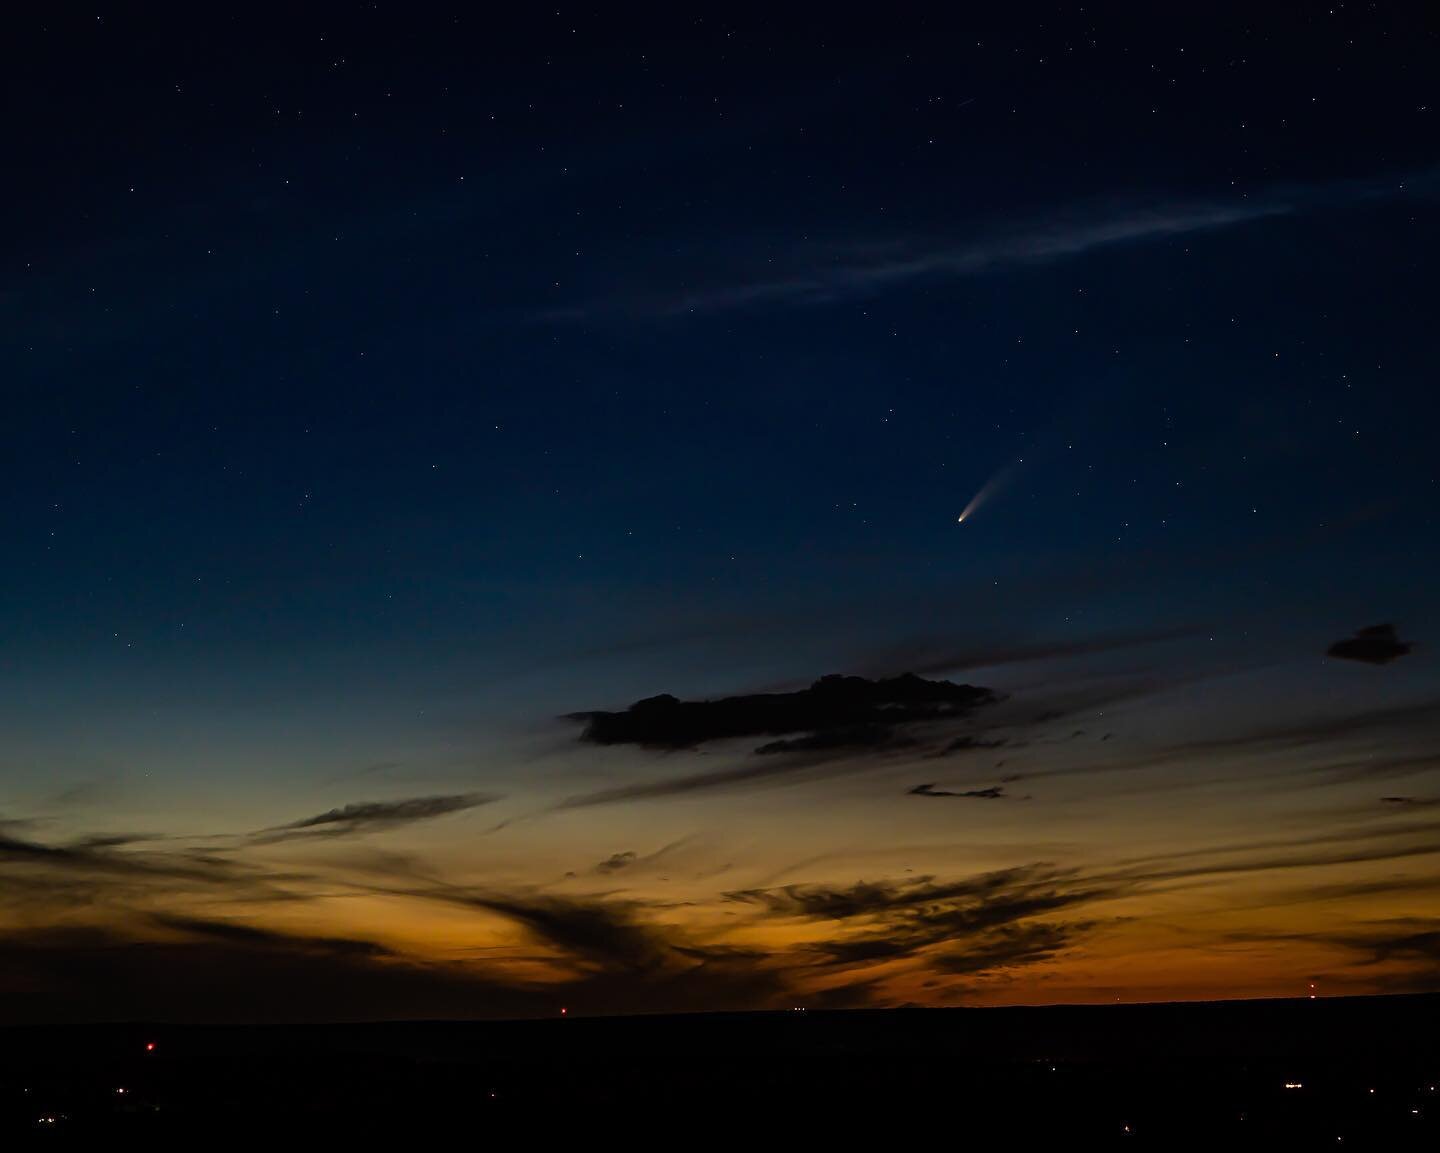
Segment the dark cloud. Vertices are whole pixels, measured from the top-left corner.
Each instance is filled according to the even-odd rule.
[[[83,836],[56,845],[10,835],[0,837],[0,915],[7,924],[42,925],[61,917],[67,922],[112,924],[117,917],[130,924],[145,919],[137,910],[174,907],[183,902],[262,905],[299,899],[317,883],[315,876],[244,859],[231,849],[217,850],[198,847],[181,837],[102,835]]]
[[[630,866],[637,860],[637,854],[632,851],[626,851],[613,854],[595,866],[595,872],[604,874],[617,872]]]
[[[39,861],[73,863],[85,863],[92,855],[88,849],[54,846],[28,839],[0,833],[0,860]]]
[[[794,1001],[785,965],[761,953],[696,939],[658,919],[658,905],[612,898],[469,890],[438,884],[406,859],[371,861],[366,872],[333,863],[320,871],[299,873],[242,858],[256,840],[243,837],[226,854],[176,847],[173,841],[142,851],[92,838],[56,846],[7,833],[0,841],[0,903],[7,915],[7,932],[0,944],[0,1022],[21,1019],[290,1020],[551,1015],[560,1003],[597,1013],[763,1008]],[[518,966],[512,951],[462,961],[425,960],[360,937],[291,933],[235,913],[338,894],[375,895],[448,904],[503,919],[523,931],[537,953]],[[616,854],[631,869],[656,860],[687,843],[681,839],[646,855]],[[411,818],[448,809],[442,804],[401,809]],[[72,929],[29,927],[51,924],[61,910]],[[550,966],[550,976],[537,980],[535,961]]]
[[[939,954],[934,959],[935,966],[944,972],[956,975],[973,975],[1035,964],[1051,959],[1072,945],[1076,939],[1094,927],[1089,922],[1075,924],[1037,923],[1000,928],[971,945]]]
[[[981,898],[1034,885],[1072,880],[1076,875],[1073,870],[1058,870],[1048,865],[1035,864],[994,871],[948,882],[937,882],[933,876],[927,875],[901,880],[861,881],[849,886],[834,886],[795,884],[772,888],[729,891],[724,895],[727,900],[758,906],[772,915],[832,920],[842,920],[884,913],[894,909],[960,899]]]
[[[151,834],[126,833],[89,834],[70,843],[70,847],[79,850],[105,850],[149,843],[165,839]]]
[[[807,948],[826,966],[863,966],[925,954],[926,961],[953,973],[980,974],[1049,959],[1090,929],[1091,922],[1073,923],[1034,920],[1119,894],[1125,886],[1081,879],[1075,872],[1037,864],[946,882],[927,876],[901,881],[860,882],[850,886],[792,885],[774,889],[736,891],[726,895],[730,900],[757,907],[769,916],[836,922],[850,931]]]
[[[978,789],[958,791],[938,789],[934,783],[926,783],[915,786],[908,791],[909,795],[915,795],[933,797],[950,797],[988,799],[1001,799],[1007,797],[1006,790],[1001,786],[992,786]]]
[[[552,807],[555,811],[686,795],[697,792],[759,787],[779,783],[818,780],[836,774],[863,771],[885,761],[909,757],[929,759],[1002,747],[1017,748],[1074,739],[1069,727],[1058,737],[1044,735],[1048,726],[1146,696],[1183,682],[1178,678],[1125,677],[1055,690],[1044,688],[1027,697],[1003,697],[987,689],[907,676],[890,681],[867,682],[860,678],[827,678],[816,685],[836,680],[881,686],[904,682],[943,687],[941,692],[957,697],[933,708],[926,702],[882,710],[882,721],[860,726],[840,725],[760,745],[752,758],[677,776],[617,785],[566,798]],[[662,748],[682,747],[645,737],[651,723],[633,715],[650,709],[651,702],[640,702],[625,712],[573,714],[587,721],[587,732],[599,716],[605,742],[627,740]],[[688,703],[660,697],[670,703],[652,706],[666,719],[659,725],[671,741],[682,737],[670,728],[678,710],[704,718],[709,707],[735,702],[788,700],[815,692],[813,688],[799,693]],[[1120,758],[1102,765],[1036,770],[1023,775],[1036,777],[1145,767],[1152,759],[1125,763]],[[683,738],[694,743],[701,736],[693,729]],[[706,739],[720,739],[712,729]]]
[[[598,1012],[751,1009],[794,1003],[786,967],[762,951],[696,942],[677,929],[646,918],[652,907],[640,902],[593,897],[559,897],[541,894],[497,894],[440,890],[425,895],[496,914],[517,924],[536,942],[551,952],[550,960],[571,972],[562,988],[565,996]]]
[[[1376,986],[1391,992],[1440,991],[1440,921],[1424,918],[1402,918],[1368,924],[1351,931],[1312,933],[1259,932],[1244,935],[1249,940],[1286,943],[1300,941],[1339,947],[1356,955],[1358,967],[1362,971],[1386,964],[1391,971],[1384,973],[1366,974],[1365,984],[1372,988]]]
[[[482,1017],[533,1015],[550,1012],[554,996],[488,979],[485,974],[450,965],[428,965],[363,941],[317,940],[228,924],[173,918],[171,924],[157,926],[166,939],[149,939],[103,927],[8,931],[0,940],[0,983],[6,1023],[104,1022],[108,1021],[273,1022]]]
[[[686,749],[717,741],[762,736],[781,738],[797,733],[805,736],[762,746],[756,751],[775,752],[873,746],[893,739],[898,728],[919,723],[953,719],[999,699],[990,689],[906,675],[879,680],[837,675],[823,677],[808,688],[790,693],[755,694],[702,701],[682,701],[668,694],[645,699],[620,712],[595,711],[573,714],[573,719],[586,722],[580,739],[598,745],[632,744],[655,749]]]
[[[714,701],[682,702],[672,697],[649,698],[624,711],[574,714],[587,722],[581,739],[600,744],[634,743],[643,747],[677,749],[739,736],[799,732],[801,736],[766,742],[753,751],[759,759],[665,779],[611,787],[565,799],[554,808],[562,810],[819,777],[862,767],[851,754],[866,753],[871,757],[902,754],[921,745],[918,735],[902,729],[930,727],[966,720],[976,708],[1001,700],[992,690],[908,676],[873,682],[857,677],[827,677],[799,692],[726,698]]]
[[[537,895],[467,893],[457,898],[461,903],[497,914],[521,925],[529,934],[572,961],[606,970],[639,974],[663,969],[669,944],[659,930],[638,918],[639,906],[633,903]]]
[[[666,844],[652,852],[642,855],[632,851],[624,851],[615,853],[595,865],[592,872],[604,875],[624,871],[634,872],[642,870],[667,858],[691,842],[693,838],[683,837]]]
[[[494,802],[497,797],[479,793],[426,796],[386,801],[352,803],[257,834],[258,839],[270,841],[300,836],[336,837],[398,827],[451,814]]]
[[[1385,664],[1412,651],[1412,644],[1400,640],[1395,626],[1389,622],[1360,629],[1351,637],[1333,643],[1327,650],[1327,655],[1337,658],[1373,664]]]
[[[224,921],[157,913],[150,919],[158,926],[181,934],[250,947],[367,958],[393,956],[392,951],[374,942],[360,939],[306,936],[282,933],[237,921]]]
[[[296,934],[236,919],[166,913],[127,918],[124,933],[105,921],[80,927],[11,930],[0,939],[0,1022],[80,1020],[287,1021],[550,1016],[563,1004],[590,1014],[768,1008],[795,1002],[784,967],[762,951],[691,941],[676,930],[644,918],[650,906],[595,898],[563,899],[531,894],[447,894],[442,900],[504,918],[526,930],[556,971],[543,982],[487,957],[477,961],[427,961],[367,939]],[[439,892],[411,892],[410,897],[437,897]]]
[[[254,876],[254,871],[236,861],[192,848],[144,852],[119,851],[136,844],[162,839],[148,836],[118,835],[92,835],[62,844],[51,844],[0,832],[0,867],[38,870],[56,879],[64,877],[69,885],[98,887],[129,881],[141,882],[147,880],[172,882],[226,883]]]
[[[1344,939],[1349,946],[1369,949],[1376,963],[1396,958],[1421,961],[1434,968],[1436,975],[1440,977],[1440,922],[1430,921],[1417,928],[1405,927],[1393,931],[1363,933]]]

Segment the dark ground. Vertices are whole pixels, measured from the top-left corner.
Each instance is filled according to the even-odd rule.
[[[599,1142],[706,1144],[720,1137],[764,1144],[771,1138],[929,1145],[938,1134],[950,1147],[1101,1148],[1435,1149],[1433,1114],[1440,1116],[1440,995],[1171,1005],[829,1012],[459,1023],[401,1023],[264,1027],[145,1025],[30,1027],[0,1031],[0,1149],[9,1137],[88,1146],[98,1136],[181,1137],[214,1144],[255,1133],[353,1139],[442,1134],[476,1142],[512,1136],[535,1143],[555,1136]]]

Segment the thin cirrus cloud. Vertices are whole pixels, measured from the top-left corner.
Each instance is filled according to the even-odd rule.
[[[308,837],[340,837],[399,827],[460,812],[494,802],[498,797],[481,793],[413,797],[389,801],[355,802],[306,818],[257,833],[254,840],[262,842]]]
[[[1049,264],[1110,247],[1222,229],[1292,212],[1295,205],[1286,199],[1228,204],[1178,204],[1087,210],[1057,221],[1007,224],[989,235],[964,241],[904,240],[832,245],[813,257],[792,259],[787,273],[749,279],[737,277],[695,290],[626,295],[623,291],[610,291],[603,297],[566,307],[547,309],[537,318],[550,321],[581,321],[607,316],[659,317],[722,313],[768,306],[806,307],[880,295],[912,284],[966,278],[1007,268]]]
[[[1059,209],[1043,217],[990,221],[984,231],[966,238],[879,239],[826,246],[788,259],[768,253],[754,263],[766,266],[764,276],[718,275],[702,287],[638,294],[613,286],[601,296],[570,306],[544,311],[540,320],[582,321],[610,315],[652,317],[712,314],[775,306],[805,307],[873,297],[911,285],[961,279],[1009,269],[1044,266],[1124,246],[1226,230],[1307,211],[1426,192],[1434,187],[1436,172],[1427,170],[1404,177],[1377,177],[1268,188],[1234,198],[1200,200],[1152,199],[1088,204]],[[690,283],[705,279],[704,270],[688,269],[675,279]],[[655,269],[648,278],[653,283],[665,273]]]
[[[908,795],[946,798],[1004,799],[1007,795],[1005,788],[1001,786],[992,786],[968,790],[949,790],[938,788],[934,782],[919,784],[908,790]]]
[[[1259,203],[1173,205],[1123,211],[1104,217],[1017,228],[1004,235],[982,238],[951,246],[897,245],[885,255],[861,254],[850,258],[842,253],[827,266],[776,279],[713,289],[679,297],[661,310],[675,314],[724,311],[768,304],[815,305],[874,295],[916,282],[967,277],[1006,267],[1045,264],[1078,257],[1103,248],[1225,228],[1291,212],[1294,205],[1284,200]]]

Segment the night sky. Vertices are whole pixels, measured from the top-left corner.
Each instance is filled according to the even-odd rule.
[[[376,4],[150,11],[34,5],[6,27],[0,315],[0,1018],[328,1019],[1295,996],[1440,988],[1440,543],[1436,451],[1440,220],[1440,19],[1423,4],[1001,5],[767,12],[675,5],[649,12]]]

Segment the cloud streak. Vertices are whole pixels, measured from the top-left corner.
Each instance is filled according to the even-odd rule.
[[[780,888],[736,891],[727,895],[732,901],[758,907],[766,916],[832,923],[849,930],[806,947],[825,965],[846,967],[878,964],[920,957],[947,973],[975,974],[998,971],[1047,960],[1072,945],[1093,926],[1091,922],[1065,922],[1040,919],[1120,894],[1122,883],[1102,884],[1047,864],[1034,864],[946,882],[927,876],[907,881],[885,880],[838,888],[820,885],[791,885]]]
[[[938,789],[935,783],[923,783],[915,786],[908,791],[908,795],[914,796],[989,799],[1002,799],[1007,795],[1003,786],[993,786],[977,789],[957,791]]]
[[[316,815],[260,832],[254,838],[260,843],[304,837],[334,837],[349,836],[396,828],[464,811],[495,802],[496,796],[480,793],[424,796],[385,801],[351,803]]]
[[[1162,199],[1098,202],[1057,209],[1042,217],[992,221],[981,231],[964,238],[885,239],[835,244],[788,259],[768,252],[764,258],[766,276],[716,279],[712,285],[668,294],[626,297],[621,293],[542,313],[540,319],[559,321],[585,320],[609,314],[655,317],[714,314],[767,307],[812,307],[873,297],[913,285],[964,279],[1010,270],[1042,267],[1118,248],[1224,231],[1304,212],[1427,191],[1433,187],[1436,175],[1428,170],[1404,179],[1373,178],[1262,189],[1241,199]],[[703,270],[686,269],[685,282],[704,280]]]

